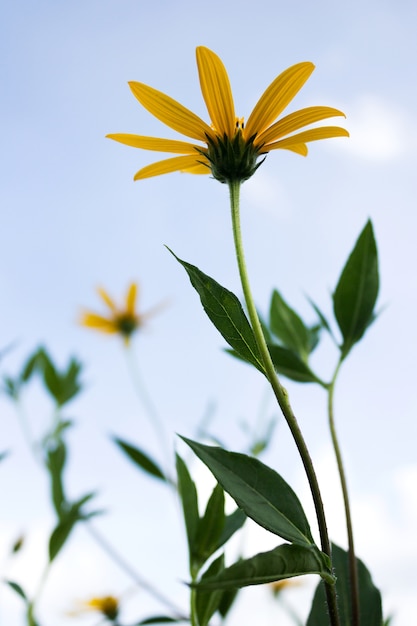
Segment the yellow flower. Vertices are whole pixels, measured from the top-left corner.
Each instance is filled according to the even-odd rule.
[[[113,596],[103,596],[101,597],[94,597],[89,600],[80,603],[80,607],[77,611],[72,611],[68,614],[75,616],[86,611],[97,611],[110,620],[114,620],[118,617],[119,609],[119,600]]]
[[[106,317],[93,312],[85,311],[80,320],[80,324],[104,333],[113,334],[120,334],[124,339],[126,344],[128,344],[131,336],[136,330],[142,326],[144,322],[152,313],[140,314],[136,313],[137,283],[131,283],[127,292],[123,308],[118,308],[113,300],[103,288],[98,288],[98,292],[102,299],[109,309],[109,315]]]
[[[324,126],[296,132],[318,121],[337,116],[344,116],[343,112],[333,108],[321,106],[313,106],[296,111],[276,121],[278,117],[293,99],[315,69],[311,62],[303,62],[292,66],[280,74],[265,91],[255,106],[246,123],[243,118],[236,117],[233,98],[227,71],[219,57],[207,48],[198,46],[196,53],[201,90],[211,121],[209,125],[195,114],[165,94],[142,83],[129,82],[131,90],[140,103],[157,118],[171,128],[201,143],[158,138],[129,134],[111,134],[106,136],[129,146],[149,150],[182,155],[148,165],[136,173],[135,180],[177,171],[199,174],[212,174],[214,178],[223,182],[243,181],[251,177],[261,163],[257,161],[258,157],[276,149],[287,149],[304,156],[308,153],[306,144],[312,141],[334,137],[350,136],[345,129],[335,126]]]

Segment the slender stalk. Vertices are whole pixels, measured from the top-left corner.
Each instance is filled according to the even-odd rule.
[[[270,383],[278,403],[289,427],[303,463],[314,502],[320,535],[322,551],[331,558],[331,547],[327,529],[324,509],[317,478],[309,452],[288,398],[287,392],[278,379],[265,339],[252,294],[244,254],[240,222],[240,182],[234,181],[229,183],[232,224],[236,255],[241,282],[248,313],[256,340],[262,359],[265,370],[265,375]],[[330,622],[332,626],[340,626],[335,586],[325,583]]]
[[[176,619],[188,621],[188,617],[184,615],[182,611],[168,598],[159,591],[139,574],[114,548],[90,523],[86,522],[85,526],[89,533],[93,538],[115,563],[140,587],[146,591],[163,605],[173,612]]]
[[[332,442],[335,454],[343,497],[345,513],[348,542],[349,566],[350,586],[352,613],[352,626],[359,626],[360,622],[359,599],[359,587],[357,565],[354,545],[353,528],[347,482],[341,452],[335,427],[334,414],[334,396],[335,384],[343,359],[341,358],[338,363],[331,382],[328,389],[328,418]]]

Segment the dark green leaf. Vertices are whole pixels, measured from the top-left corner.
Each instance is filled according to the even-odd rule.
[[[284,300],[277,290],[274,290],[271,300],[270,309],[270,328],[272,332],[282,343],[287,348],[298,355],[302,361],[307,361],[311,348],[310,331],[299,316]]]
[[[381,595],[378,589],[374,586],[369,572],[361,560],[357,559],[359,583],[360,623],[366,626],[382,626],[382,614]],[[332,550],[332,557],[336,578],[336,588],[341,622],[339,626],[351,626],[352,623],[348,553],[334,544]],[[326,605],[324,585],[320,583],[316,589],[310,614],[306,626],[322,626],[327,623],[328,618]]]
[[[49,544],[49,559],[51,563],[54,560],[64,545],[70,534],[77,520],[77,518],[73,516],[69,516],[57,524],[50,537]]]
[[[7,580],[3,581],[18,594],[26,603],[29,601],[27,595],[19,584],[15,582]]]
[[[328,558],[316,547],[308,548],[298,545],[283,544],[270,551],[258,554],[246,560],[242,560],[223,570],[215,576],[208,576],[199,582],[197,587],[204,589],[220,589],[239,588],[251,585],[263,584],[307,574],[319,574],[331,584],[335,582],[328,566]]]
[[[138,448],[133,446],[125,441],[113,436],[113,440],[129,458],[129,459],[143,470],[152,476],[165,481],[166,479],[165,475],[156,463],[148,455]]]
[[[310,547],[314,544],[309,525],[300,502],[292,489],[279,474],[256,459],[239,453],[229,452],[217,447],[206,446],[184,438],[183,439],[209,468],[222,486],[251,519],[266,529],[288,541]]]
[[[178,488],[182,503],[183,512],[186,528],[190,559],[195,552],[195,539],[200,520],[198,508],[198,499],[196,487],[189,473],[187,466],[178,454],[176,456],[176,463]]]
[[[202,518],[200,519],[195,537],[194,548],[194,556],[202,566],[206,561],[218,548],[225,521],[224,506],[225,501],[223,488],[217,483],[208,501],[205,512]]]
[[[199,294],[204,310],[214,325],[226,341],[240,356],[244,360],[250,363],[264,374],[264,370],[254,334],[238,298],[231,292],[203,273],[196,267],[181,260],[170,250],[173,255],[186,270],[193,286]]]
[[[218,610],[219,613],[223,619],[227,616],[237,596],[238,592],[238,588],[227,589],[223,590],[221,598],[219,603]]]
[[[42,371],[44,384],[49,392],[56,402],[58,406],[62,406],[74,397],[81,389],[81,385],[79,378],[82,366],[77,360],[71,359],[65,371],[61,372],[56,368],[46,350],[40,349],[38,353],[38,358],[37,365]]]
[[[311,305],[315,311],[319,318],[322,329],[323,328],[328,332],[333,339],[335,341],[336,341],[333,333],[329,323],[327,319],[319,308],[314,302],[311,298],[307,297]]]
[[[368,221],[357,241],[353,250],[343,270],[333,296],[334,313],[343,337],[342,355],[346,356],[354,344],[360,340],[367,328],[374,318],[374,310],[379,288],[378,259],[376,243],[371,222]]]
[[[196,592],[196,610],[199,626],[207,626],[210,619],[217,609],[222,597],[222,592],[216,589],[207,590],[202,586],[198,586]],[[224,555],[222,554],[214,561],[210,565],[200,580],[203,586],[205,580],[216,576],[224,569]]]
[[[231,514],[225,517],[223,529],[216,547],[216,550],[225,544],[233,535],[236,532],[241,528],[247,519],[246,515],[242,509],[238,508]]]
[[[314,374],[307,364],[300,359],[294,352],[284,347],[277,345],[269,345],[268,348],[275,368],[277,372],[290,379],[298,382],[307,383],[318,383],[323,386],[326,384],[318,377]]]

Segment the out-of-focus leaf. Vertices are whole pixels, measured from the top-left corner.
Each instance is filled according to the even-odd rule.
[[[113,436],[113,440],[128,457],[131,461],[147,473],[152,476],[161,480],[166,481],[166,477],[160,468],[150,456],[138,448],[119,438]]]
[[[277,345],[269,345],[268,347],[275,369],[281,374],[292,380],[303,383],[318,383],[323,386],[326,384],[317,376],[314,373],[305,362],[300,359],[296,354],[287,348]]]
[[[240,356],[244,360],[250,363],[264,374],[264,369],[254,334],[238,298],[230,291],[202,272],[196,267],[180,259],[170,250],[173,255],[184,268],[189,276],[191,283],[198,293],[205,311],[214,325],[226,341]]]
[[[199,626],[207,626],[212,616],[218,608],[222,597],[222,592],[216,589],[207,590],[199,586],[196,591],[196,612]],[[219,574],[224,569],[224,556],[223,554],[211,563],[209,567],[203,575],[201,579],[202,584],[206,578],[210,578]]]
[[[298,545],[283,544],[270,551],[257,554],[251,558],[239,561],[215,575],[208,576],[198,582],[197,588],[208,589],[226,589],[267,583],[307,574],[318,574],[330,584],[334,584],[335,580],[329,568],[328,559],[316,546],[308,548]]]
[[[216,550],[219,544],[225,522],[224,505],[225,501],[223,488],[217,483],[207,503],[205,512],[198,524],[197,531],[195,535],[194,550],[195,556],[202,565]]]
[[[5,583],[19,595],[25,602],[26,603],[29,601],[27,596],[22,587],[17,583],[13,581],[7,580],[5,580]]]
[[[61,518],[63,514],[63,508],[62,506],[65,501],[64,489],[63,486],[62,475],[66,460],[66,448],[63,442],[61,441],[53,447],[47,450],[47,466],[51,480],[52,501],[58,518]]]
[[[184,441],[188,444],[199,458],[207,465],[218,481],[248,516],[261,526],[288,541],[308,547],[313,546],[314,542],[308,522],[300,502],[295,493],[279,474],[256,459],[239,453],[229,452],[220,448],[207,446],[182,437]]]
[[[355,343],[360,340],[368,327],[375,317],[374,310],[379,288],[378,257],[376,244],[371,221],[368,221],[358,239],[341,274],[333,296],[334,313],[343,337],[343,344],[341,348],[342,356],[345,357]]]
[[[189,620],[175,618],[168,616],[161,615],[159,616],[153,616],[137,622],[134,626],[144,626],[153,624],[172,623],[178,623],[183,622]]]
[[[360,625],[369,626],[382,626],[382,613],[381,594],[372,582],[371,575],[362,561],[357,559],[359,583]],[[352,621],[350,587],[349,562],[348,553],[334,544],[332,550],[332,559],[336,577],[336,588],[340,617],[340,626],[351,626]],[[316,589],[309,617],[306,626],[322,626],[328,622],[324,585],[320,582]]]
[[[271,300],[270,309],[270,328],[272,332],[286,348],[297,354],[302,361],[306,362],[311,351],[312,340],[310,331],[298,314],[290,307],[277,290],[274,290]]]
[[[190,560],[195,552],[195,539],[200,520],[198,508],[198,498],[195,484],[191,477],[187,467],[181,457],[177,453],[176,458],[176,463],[178,488],[181,499],[187,535],[190,558]]]

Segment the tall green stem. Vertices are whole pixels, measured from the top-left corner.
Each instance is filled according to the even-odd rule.
[[[338,469],[343,497],[348,540],[349,567],[352,613],[352,626],[359,626],[360,622],[359,599],[359,588],[357,566],[354,544],[353,528],[346,476],[340,448],[335,427],[334,414],[334,394],[335,384],[343,359],[341,358],[338,363],[328,390],[328,416],[330,432]]]
[[[323,504],[316,475],[308,449],[289,401],[288,395],[285,389],[281,384],[276,373],[264,336],[252,294],[245,261],[240,222],[240,182],[232,181],[229,185],[232,223],[235,248],[237,261],[242,287],[250,321],[262,359],[266,375],[279,405],[289,427],[303,463],[314,502],[320,535],[322,551],[331,558],[331,547],[328,533]],[[340,626],[335,587],[325,583],[330,622],[332,626]]]

